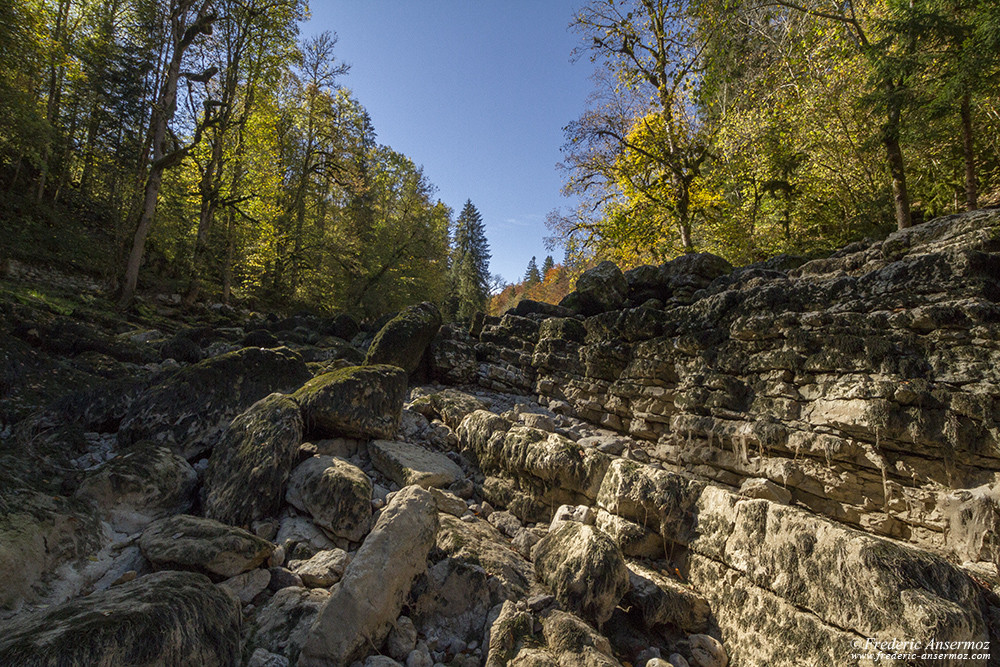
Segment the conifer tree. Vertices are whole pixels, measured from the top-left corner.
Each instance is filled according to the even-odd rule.
[[[467,319],[476,312],[485,310],[489,294],[490,275],[489,270],[490,252],[481,215],[471,201],[467,200],[456,222],[454,240],[451,283],[453,291],[453,299],[456,304],[456,316],[460,319]]]
[[[528,264],[524,280],[525,284],[529,287],[537,284],[541,282],[541,276],[536,261],[536,257],[533,255]]]
[[[549,255],[544,259],[541,271],[541,275],[543,279],[547,276],[548,272],[555,266],[553,256]]]

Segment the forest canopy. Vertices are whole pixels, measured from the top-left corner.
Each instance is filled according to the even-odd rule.
[[[624,266],[663,261],[684,252],[710,251],[741,265],[784,252],[806,254],[828,251],[845,243],[940,215],[979,207],[982,193],[995,193],[1000,181],[1000,103],[997,72],[1000,65],[1000,4],[987,0],[592,0],[583,4],[573,22],[583,44],[576,54],[596,63],[595,89],[588,109],[565,128],[564,162],[565,192],[578,197],[581,206],[549,215],[552,245],[563,245],[572,263],[611,258]]]
[[[327,32],[301,39],[298,28],[308,12],[302,0],[21,0],[0,6],[0,192],[4,230],[27,246],[54,252],[75,244],[66,217],[81,223],[75,239],[90,250],[76,262],[114,282],[125,307],[145,281],[168,280],[190,305],[209,294],[225,303],[234,299],[375,316],[421,300],[445,301],[453,278],[450,253],[451,209],[434,197],[435,188],[412,159],[379,142],[367,110],[344,84],[350,68],[336,56],[337,35]],[[488,276],[487,265],[473,269]]]

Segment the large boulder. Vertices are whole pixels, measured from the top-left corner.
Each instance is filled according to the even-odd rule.
[[[348,664],[367,655],[371,647],[381,646],[395,620],[399,615],[415,578],[426,569],[427,556],[434,545],[438,524],[438,513],[431,493],[416,486],[409,486],[397,493],[382,513],[373,530],[356,553],[343,578],[313,624],[299,660],[300,667],[329,667]]]
[[[95,512],[88,504],[78,499],[52,495],[13,484],[4,471],[0,471],[0,555],[0,576],[4,584],[0,587],[0,608],[18,608],[23,602],[39,602],[48,594],[47,579],[62,566],[79,561],[97,551],[105,539]]]
[[[398,367],[385,365],[349,367],[321,375],[308,382],[293,394],[293,399],[301,406],[307,435],[320,438],[341,436],[361,439],[393,437],[398,429],[407,387],[407,373]]]
[[[244,530],[209,519],[187,515],[179,515],[154,522],[142,534],[139,544],[143,554],[154,566],[165,569],[179,569],[196,570],[221,578],[229,578],[260,566],[274,551],[275,545]]]
[[[0,665],[91,666],[98,667],[179,665],[185,664],[226,667],[239,663],[241,659],[240,632],[240,605],[235,597],[200,574],[174,571],[156,573],[104,591],[18,618],[6,626],[0,638]]]
[[[365,361],[366,365],[384,364],[397,366],[404,369],[407,373],[413,373],[418,367],[426,349],[437,333],[441,325],[441,314],[433,303],[425,302],[418,305],[409,307],[385,324],[375,337],[369,348]]]
[[[401,487],[416,484],[425,488],[432,487],[447,487],[465,477],[460,466],[443,454],[431,451],[421,446],[408,443],[382,440],[376,440],[369,443],[368,450],[372,463],[376,469]]]
[[[328,456],[314,456],[303,462],[293,470],[289,482],[286,498],[289,503],[312,516],[314,522],[332,536],[356,542],[361,541],[367,533],[371,522],[373,484],[362,470],[344,460]]]
[[[246,348],[209,359],[181,370],[151,388],[130,405],[118,432],[119,445],[128,446],[146,438],[167,447],[190,461],[212,447],[232,420],[255,402],[275,391],[290,392],[301,386],[311,375],[299,355],[285,348],[270,349]]]
[[[249,626],[247,649],[260,648],[287,657],[294,665],[309,634],[310,629],[319,612],[330,598],[329,591],[318,588],[312,589],[299,586],[290,586],[281,589],[257,611]]]
[[[192,504],[198,474],[186,460],[165,447],[146,442],[138,445],[133,449],[113,459],[85,478],[76,493],[77,497],[91,501],[117,531],[131,534],[140,531],[154,520],[187,511]]]
[[[206,516],[232,525],[246,526],[257,520],[275,516],[280,511],[285,494],[289,476],[297,460],[299,446],[302,440],[303,423],[298,405],[288,397],[280,394],[272,394],[256,403],[233,421],[212,453],[204,482],[205,494],[204,507]]]
[[[542,582],[551,587],[563,607],[600,625],[609,619],[615,607],[629,588],[629,573],[620,550],[611,538],[594,527],[575,522],[565,522],[540,540],[532,552],[536,575]]]
[[[578,313],[589,316],[621,308],[627,299],[629,287],[624,275],[617,265],[609,261],[604,261],[580,275],[576,283],[576,289],[562,300],[559,305],[574,313]]]

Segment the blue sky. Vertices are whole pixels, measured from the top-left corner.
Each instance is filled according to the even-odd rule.
[[[312,0],[312,17],[303,30],[304,36],[330,29],[339,35],[335,55],[352,66],[342,82],[370,112],[379,141],[410,157],[438,189],[436,195],[458,213],[469,198],[482,213],[493,257],[489,268],[511,282],[521,281],[530,257],[536,256],[540,265],[546,253],[560,260],[562,251],[548,252],[544,246],[546,213],[571,203],[560,194],[562,175],[555,169],[564,142],[562,128],[581,114],[591,87],[592,64],[585,58],[571,64],[571,53],[580,36],[567,29],[579,0]]]

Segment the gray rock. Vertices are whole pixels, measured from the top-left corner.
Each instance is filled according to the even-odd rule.
[[[752,498],[760,498],[787,505],[791,502],[792,495],[788,490],[781,487],[769,480],[761,478],[748,478],[741,483],[740,494]]]
[[[505,535],[509,538],[514,538],[523,528],[521,521],[515,516],[507,511],[497,511],[489,514],[487,521]]]
[[[629,587],[628,571],[620,550],[610,537],[593,527],[574,522],[567,522],[541,539],[532,551],[536,575],[541,581],[550,586],[564,608],[576,612],[600,625],[606,621]]]
[[[289,660],[285,657],[270,652],[262,648],[258,648],[253,653],[247,663],[247,667],[289,667]]]
[[[438,488],[429,488],[439,512],[447,513],[453,516],[460,517],[464,515],[468,510],[466,502],[454,494]]]
[[[356,542],[360,541],[369,530],[372,513],[372,482],[361,469],[345,461],[327,456],[314,456],[303,462],[293,470],[289,481],[286,499],[291,505],[310,514],[317,525],[333,536]]]
[[[678,653],[671,653],[668,658],[668,662],[674,667],[690,667],[690,665],[686,659],[682,655]]]
[[[224,578],[232,577],[262,565],[275,549],[274,545],[244,530],[226,525],[209,519],[187,515],[178,515],[153,522],[142,534],[139,544],[143,554],[155,567],[168,568],[195,569]]]
[[[319,612],[330,596],[328,590],[287,587],[280,590],[256,611],[249,623],[247,644],[251,647],[258,647],[288,657],[291,663],[295,664],[308,635],[309,631]]]
[[[380,655],[372,655],[367,658],[364,663],[364,667],[402,667],[401,663],[389,657]]]
[[[130,451],[113,459],[85,478],[75,495],[93,503],[117,531],[130,534],[140,531],[154,520],[191,509],[197,474],[188,462],[167,448],[148,443],[140,443]]]
[[[696,634],[688,637],[694,667],[727,667],[729,661],[725,650],[720,642],[713,637],[703,634]]]
[[[630,563],[628,567],[631,587],[622,600],[622,604],[637,610],[646,628],[650,630],[657,626],[669,624],[688,632],[703,632],[707,629],[711,610],[707,601],[700,595],[683,584],[639,563]]]
[[[388,655],[398,661],[403,661],[416,646],[417,638],[417,630],[412,620],[407,616],[400,616],[391,629],[386,640],[385,648]]]
[[[299,576],[306,586],[312,588],[328,588],[340,580],[350,560],[348,554],[340,548],[318,552],[308,560],[302,561],[293,561],[288,565],[294,573]]]
[[[446,487],[463,478],[465,474],[458,465],[442,454],[430,451],[423,447],[408,443],[383,440],[374,440],[368,444],[368,451],[372,462],[376,469],[401,487],[415,484],[424,487]]]
[[[270,576],[269,590],[276,592],[284,588],[293,587],[303,588],[304,586],[301,577],[285,567],[269,567]]]
[[[579,275],[576,284],[576,290],[563,299],[559,305],[576,313],[592,315],[619,308],[623,305],[628,294],[628,284],[622,272],[613,262],[605,261]]]
[[[0,663],[7,665],[125,665],[148,666],[171,664],[191,664],[226,667],[240,662],[240,607],[235,597],[213,584],[203,575],[184,572],[160,572],[69,602],[20,617],[5,626],[0,641]]]
[[[147,439],[167,447],[187,460],[192,460],[212,447],[233,418],[262,398],[274,392],[291,392],[303,384],[310,376],[305,363],[299,355],[285,348],[268,349],[245,348],[186,367],[148,390],[129,407],[118,432],[119,444],[126,447]]]
[[[280,510],[290,473],[296,462],[303,429],[300,409],[294,401],[280,394],[272,394],[254,404],[245,412],[235,418],[212,451],[204,483],[205,491],[204,507],[206,516],[232,525],[247,526],[256,521],[276,515]]]
[[[365,361],[365,365],[386,364],[402,368],[408,373],[412,373],[416,370],[427,347],[431,343],[441,324],[441,316],[436,306],[428,301],[415,306],[409,307],[387,323],[376,335],[369,348]]]
[[[307,434],[320,438],[334,438],[340,436],[360,439],[393,437],[399,428],[402,407],[407,385],[407,374],[396,366],[375,365],[363,367],[348,367],[321,375],[308,382],[293,394],[293,399],[301,405]]]
[[[287,516],[281,520],[275,541],[279,544],[286,547],[286,556],[301,559],[308,559],[318,551],[336,548],[336,544],[311,520],[303,517],[293,516]]]
[[[549,526],[550,533],[563,523],[569,521],[592,525],[596,524],[596,514],[590,506],[582,505],[575,506],[571,505],[562,505],[556,509]]]
[[[438,514],[431,495],[420,487],[409,486],[395,495],[358,551],[312,628],[299,663],[303,667],[342,665],[361,658],[370,646],[380,646],[397,618],[415,577],[426,569],[427,555],[433,545],[438,526]]]
[[[271,575],[267,569],[254,569],[223,581],[219,585],[227,589],[244,604],[250,603],[254,598],[269,587]]]

